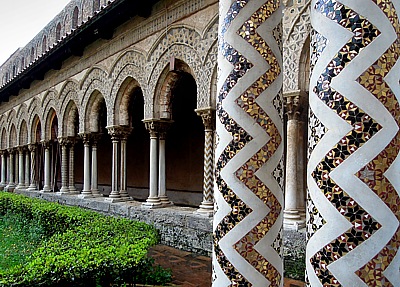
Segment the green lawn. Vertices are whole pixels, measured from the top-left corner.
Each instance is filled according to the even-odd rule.
[[[0,216],[0,270],[4,270],[19,264],[26,262],[26,258],[32,254],[44,238],[44,232],[38,225],[17,215],[11,215]]]

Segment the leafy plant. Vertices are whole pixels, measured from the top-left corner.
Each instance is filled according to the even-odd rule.
[[[0,215],[13,214],[24,217],[28,221],[35,222],[40,228],[46,238],[27,260],[25,264],[18,264],[0,272],[0,286],[109,286],[115,283],[132,282],[139,279],[152,284],[158,284],[170,281],[171,276],[169,271],[148,264],[147,249],[159,241],[159,236],[154,227],[143,223],[121,218],[109,217],[90,211],[74,207],[63,206],[58,204],[8,193],[0,192]],[[150,274],[151,279],[136,276],[136,274]]]

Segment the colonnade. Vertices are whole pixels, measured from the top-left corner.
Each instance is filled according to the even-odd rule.
[[[61,137],[57,139],[61,152],[61,187],[58,192],[65,195],[76,194],[82,198],[103,197],[98,188],[98,164],[97,143],[103,135],[96,133],[82,133],[77,137]],[[43,141],[36,144],[30,144],[23,147],[13,148],[1,151],[1,180],[0,187],[10,191],[17,189],[26,189],[32,191],[39,191],[37,164],[37,147],[42,145],[43,157],[43,187],[40,191],[45,192],[54,192],[54,175],[51,171],[51,141]],[[143,206],[149,208],[154,208],[167,206],[172,204],[167,195],[166,176],[166,135],[173,121],[161,119],[143,120],[150,135],[150,150],[149,195]],[[127,140],[132,131],[130,126],[110,126],[106,128],[112,140],[111,192],[105,200],[111,202],[116,202],[130,200],[127,189]],[[211,217],[213,213],[213,168],[214,116],[215,110],[211,108],[206,109],[197,110],[198,115],[202,117],[205,128],[203,200],[197,213]],[[75,154],[75,144],[80,139],[83,144],[83,182],[82,191],[78,191],[75,185],[75,164],[74,160]]]

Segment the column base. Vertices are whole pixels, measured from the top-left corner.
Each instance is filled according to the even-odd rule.
[[[93,197],[103,197],[102,193],[101,195],[98,189],[92,189],[91,192]]]
[[[60,193],[65,194],[70,192],[68,191],[70,191],[68,187],[62,187],[59,192],[56,193]]]
[[[212,217],[214,214],[214,204],[210,202],[202,202],[202,204],[198,207],[200,208],[193,213],[196,214],[208,217]]]
[[[150,197],[145,201],[147,202],[142,203],[142,207],[153,209],[151,208],[159,208],[163,207],[163,206],[159,198],[158,197],[154,198],[150,198]]]
[[[42,192],[52,192],[52,190],[50,186],[45,186],[44,185],[43,190],[39,191]]]
[[[289,230],[294,230],[298,231],[300,229],[305,227],[306,225],[305,218],[302,218],[297,210],[285,210],[284,213],[283,224],[283,228]]]
[[[110,203],[125,202],[130,200],[132,199],[128,197],[128,198],[126,197],[122,198],[120,197],[116,198],[106,197],[105,199],[104,197],[104,201]]]
[[[38,191],[37,187],[33,185],[30,185],[27,190],[30,191]]]
[[[74,187],[76,186],[69,186],[68,190],[69,188],[69,194],[80,194],[80,192]]]
[[[160,196],[159,198],[161,203],[163,206],[167,206],[174,205],[172,201],[171,202],[167,196]]]
[[[87,198],[93,198],[93,194],[89,191],[82,191],[82,193],[78,195],[78,198],[84,199]]]
[[[0,183],[0,189],[4,189],[6,186],[6,184],[4,183]]]
[[[12,185],[8,184],[10,185],[5,186],[4,191],[9,192],[13,192],[15,189],[15,185],[11,184]]]

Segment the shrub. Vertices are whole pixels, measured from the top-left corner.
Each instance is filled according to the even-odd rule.
[[[37,222],[45,232],[47,239],[36,250],[25,264],[15,266],[0,274],[0,286],[108,286],[115,282],[123,280],[133,282],[135,274],[139,274],[148,261],[146,256],[148,248],[160,240],[155,228],[144,223],[132,221],[127,219],[110,217],[76,207],[70,207],[18,195],[0,192],[0,216],[9,213],[20,214]],[[157,276],[163,272],[155,272]]]

